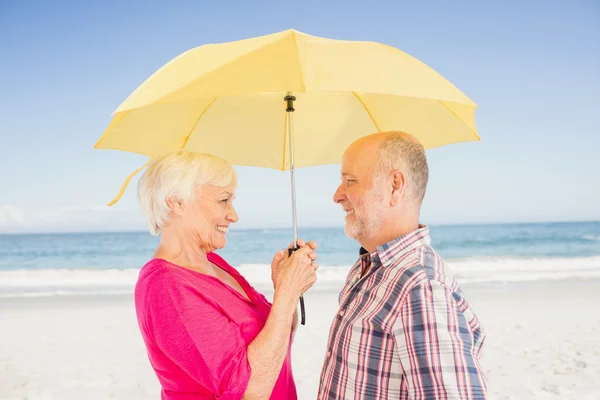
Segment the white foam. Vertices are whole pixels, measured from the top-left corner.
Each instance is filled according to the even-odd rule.
[[[131,293],[138,277],[139,269],[53,269],[0,271],[0,297],[40,296],[86,294]],[[478,258],[447,260],[450,268],[460,283],[509,282],[519,282],[570,279],[593,279],[600,278],[600,256],[580,258],[549,258],[543,259],[521,258]],[[236,269],[257,289],[272,288],[270,266],[265,264],[243,264]],[[317,272],[318,278],[315,288],[332,288],[339,289],[345,280],[350,266],[321,266]]]
[[[585,235],[584,234],[583,239],[591,241],[600,241],[600,235]]]
[[[0,271],[0,288],[5,287],[28,287],[51,286],[83,286],[87,287],[102,286],[133,286],[137,279],[139,273],[139,269],[126,269],[122,270],[114,269],[51,269],[27,270],[22,269],[16,270]]]
[[[110,289],[93,291],[93,290],[62,290],[42,291],[18,292],[12,292],[0,293],[0,298],[20,298],[43,297],[66,296],[82,296],[105,295],[132,295],[132,290],[114,290]]]
[[[600,257],[573,258],[508,258],[504,257],[496,258],[477,258],[447,261],[450,267],[459,282],[509,282],[564,279],[571,278],[597,278],[600,274]]]

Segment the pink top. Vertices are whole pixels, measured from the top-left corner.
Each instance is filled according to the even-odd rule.
[[[208,253],[208,259],[231,275],[241,286],[249,297],[249,301],[228,285],[213,277],[168,262],[162,259],[153,259],[142,268],[135,289],[135,303],[138,321],[151,364],[162,386],[162,399],[176,400],[185,399],[241,399],[247,387],[250,375],[250,368],[247,357],[247,347],[263,328],[272,305],[259,293],[232,267],[215,253]],[[290,348],[270,399],[297,399],[296,387],[293,379],[290,353],[292,344],[290,338]]]

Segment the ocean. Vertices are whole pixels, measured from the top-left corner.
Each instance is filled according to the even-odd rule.
[[[448,263],[461,284],[487,282],[516,282],[565,279],[591,279],[600,277],[600,222],[580,222],[574,223],[467,225],[430,226],[432,244]],[[0,235],[0,297],[71,295],[76,294],[131,293],[140,268],[153,254],[158,239],[147,232],[116,232],[110,233],[37,234]],[[270,286],[269,264],[275,251],[288,245],[292,237],[290,228],[238,230],[232,228],[228,234],[228,246],[217,252],[234,266],[256,287]],[[340,288],[349,268],[356,261],[359,246],[345,235],[342,228],[301,228],[298,237],[317,241],[320,266],[316,288]]]

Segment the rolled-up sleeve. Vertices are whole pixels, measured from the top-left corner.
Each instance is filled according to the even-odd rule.
[[[250,376],[250,368],[247,357],[247,346],[242,337],[238,326],[222,313],[218,305],[197,290],[183,279],[179,280],[171,275],[159,273],[153,276],[152,288],[148,293],[146,316],[146,328],[157,347],[185,373],[216,398],[224,400],[241,399],[247,387]]]
[[[394,326],[394,334],[405,377],[404,381],[410,399],[486,399],[485,379],[479,362],[477,340],[464,313],[454,299],[452,291],[438,281],[427,281],[419,284],[411,290],[402,305],[402,309]]]

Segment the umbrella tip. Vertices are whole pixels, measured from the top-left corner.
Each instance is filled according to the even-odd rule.
[[[287,32],[295,34],[304,34],[304,33],[296,29],[292,28],[291,28],[287,30]]]

